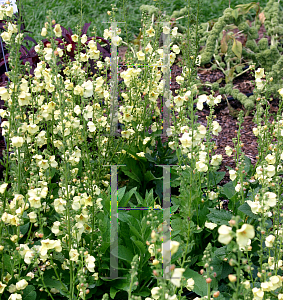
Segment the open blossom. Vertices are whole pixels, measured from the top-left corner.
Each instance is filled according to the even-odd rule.
[[[62,36],[62,32],[60,24],[56,24],[53,31],[54,31],[56,37],[61,37]]]
[[[137,52],[137,56],[138,60],[143,60],[141,61],[145,60],[145,55],[142,51],[138,51],[140,52]]]
[[[41,246],[39,247],[39,251],[42,256],[45,256],[47,254],[48,250],[55,249],[56,252],[61,252],[62,250],[61,244],[61,240],[53,240],[48,239],[44,240],[41,240]]]
[[[146,29],[146,33],[147,33],[149,37],[153,37],[155,35],[155,31],[152,26],[147,30]]]
[[[233,181],[237,178],[237,174],[235,170],[229,170],[230,179]]]
[[[5,288],[7,285],[2,283],[1,281],[0,283],[0,294],[2,294],[3,293]]]
[[[252,225],[248,224],[243,224],[241,228],[236,231],[236,240],[238,244],[240,247],[244,247],[247,246],[249,239],[250,239],[254,238],[255,234],[254,228]]]
[[[172,276],[171,281],[175,286],[180,287],[180,282],[182,278],[183,272],[186,270],[183,268],[175,268]]]
[[[211,230],[213,230],[216,226],[217,228],[217,224],[209,222],[206,221],[205,223],[205,227]]]
[[[231,156],[233,152],[231,147],[229,146],[227,146],[225,147],[226,155]]]
[[[251,209],[251,211],[255,214],[259,214],[257,213],[262,212],[261,206],[259,202],[258,201],[254,202],[250,200],[245,201],[247,202]]]
[[[218,241],[221,243],[226,245],[229,244],[232,239],[232,235],[231,234],[232,228],[226,225],[221,225],[218,229],[219,236],[218,237]]]
[[[188,279],[187,280],[186,288],[190,291],[192,291],[194,289],[194,285],[195,283],[194,279],[190,278]]]
[[[92,256],[88,254],[87,253],[87,257],[85,259],[87,269],[91,272],[94,272],[95,264],[94,265],[95,260],[96,259]]]
[[[222,128],[217,121],[213,121],[212,123],[213,127],[212,133],[217,136],[218,136],[218,133],[222,131]]]
[[[12,137],[11,140],[12,140],[12,144],[13,146],[18,148],[22,146],[24,142],[24,139],[21,137],[19,137],[15,136],[17,137]]]
[[[197,171],[202,172],[207,172],[208,168],[208,166],[202,161],[197,161],[196,163],[196,167]]]
[[[73,261],[77,262],[79,258],[79,254],[77,250],[75,249],[71,249],[69,253],[70,260]]]
[[[217,166],[221,163],[222,159],[222,155],[220,154],[221,155],[216,155],[212,156],[211,165],[216,166]]]
[[[202,110],[203,108],[203,103],[207,101],[208,97],[207,99],[207,95],[201,95],[198,97],[197,108],[198,110]]]
[[[273,247],[273,244],[275,240],[275,236],[273,235],[268,235],[270,236],[266,237],[265,242],[266,247],[270,248]]]
[[[277,197],[275,193],[271,192],[266,192],[264,196],[266,198],[264,199],[268,201],[264,203],[266,204],[271,207],[272,207],[276,206],[277,202]]]
[[[23,290],[28,286],[28,282],[24,279],[21,280],[16,283],[16,286],[17,290]]]
[[[4,194],[8,185],[7,183],[3,183],[0,187],[0,193],[3,194]]]
[[[170,253],[171,251],[171,255],[175,254],[177,251],[179,247],[179,245],[180,243],[176,241],[168,241],[164,243],[162,243],[162,253],[164,256],[165,257],[170,257]],[[169,243],[170,245],[170,251],[169,248]],[[164,244],[164,249],[163,247]]]
[[[93,96],[93,84],[89,79],[88,81],[83,83],[82,86],[84,89],[83,96],[87,98]]]
[[[177,54],[181,53],[180,52],[180,50],[178,46],[177,45],[173,45],[172,50]]]
[[[159,287],[154,287],[153,289],[152,287],[151,294],[153,299],[159,299],[160,296],[159,295],[161,291],[161,288]]]
[[[15,294],[11,294],[8,299],[9,300],[22,300],[22,295],[17,293],[13,293]]]

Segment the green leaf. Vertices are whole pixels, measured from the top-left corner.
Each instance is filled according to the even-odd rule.
[[[119,207],[126,207],[126,206],[134,193],[136,192],[137,187],[135,187],[133,188],[124,195],[124,197],[122,197],[121,200],[119,200]],[[119,198],[117,198],[119,199],[121,199]]]
[[[144,253],[146,253],[146,248],[143,242],[136,240],[132,237],[131,238],[131,239],[137,247],[139,249],[141,257],[142,256],[143,256]]]
[[[244,213],[246,213],[244,214],[254,219],[258,219],[258,216],[252,212],[250,207],[246,201],[245,203],[241,205],[238,209],[240,211]]]
[[[195,282],[193,291],[200,296],[203,297],[207,295],[207,285],[206,281],[200,274],[195,271],[188,268],[183,274],[183,275],[186,279],[192,278],[194,281]]]
[[[246,173],[250,173],[249,172],[251,168],[251,159],[249,157],[245,156],[245,161],[244,162],[245,166],[244,164],[244,169]]]
[[[29,222],[25,224],[21,226],[20,225],[20,230],[21,234],[25,235],[28,231],[29,230],[30,222]]]
[[[144,176],[144,182],[145,186],[147,182],[148,184],[148,182],[156,179],[156,178],[152,173],[151,171],[147,171]]]
[[[231,220],[233,215],[229,212],[224,210],[219,210],[212,208],[207,208],[211,211],[210,212],[207,216],[207,217],[210,221],[219,225],[228,225],[228,221],[230,221]]]
[[[234,9],[232,12],[232,15],[236,21],[237,21],[239,13],[238,15],[238,9]]]
[[[12,261],[10,255],[9,255],[5,253],[4,256],[4,267],[7,271],[8,273],[12,274],[13,272],[13,266]]]
[[[217,185],[224,177],[226,173],[227,172],[221,172],[213,171],[215,172],[211,172],[209,175],[209,178],[210,182],[213,182],[213,184]]]
[[[244,4],[240,4],[235,7],[239,9],[238,10],[239,15],[247,14],[250,10],[250,9],[254,8],[256,11],[256,16],[259,13],[260,9],[259,3],[253,2],[249,2],[251,3]]]
[[[147,160],[155,164],[156,164],[156,160],[147,153],[145,153],[145,158],[146,156]]]
[[[242,43],[239,41],[235,39],[234,38],[233,47],[232,45],[232,50],[234,53],[238,58],[239,59],[241,59],[242,53]]]
[[[225,244],[225,246],[218,248],[213,252],[215,256],[216,256],[220,259],[225,259],[223,258],[227,257],[227,247]]]
[[[223,186],[223,192],[228,199],[231,199],[235,194],[236,193],[235,188],[232,181],[231,181],[227,183]]]
[[[135,174],[129,171],[125,170],[123,170],[124,174],[126,175],[132,179],[140,183],[141,183],[141,182],[138,176]]]
[[[131,226],[130,227],[131,234],[132,232],[139,240],[143,240],[142,236],[141,235],[135,227]]]
[[[122,245],[119,245],[118,248],[118,256],[117,256],[114,254],[112,254],[120,259],[124,260],[130,263],[131,263],[132,260],[134,255],[133,254],[129,249]],[[115,249],[116,251],[116,248]]]
[[[171,206],[171,214],[178,210],[179,206],[180,205],[175,205]]]
[[[35,290],[35,287],[33,285],[29,285],[24,289],[23,294],[23,295],[22,299],[25,300],[35,300],[37,296],[37,294]]]
[[[113,300],[115,298],[116,294],[119,290],[112,286],[110,288],[110,296]]]
[[[145,297],[149,297],[147,296],[151,295],[151,293],[148,287],[144,287],[142,291],[136,292],[133,293],[133,295]]]
[[[51,288],[55,288],[59,290],[62,295],[67,296],[67,293],[68,289],[66,285],[64,283],[54,279],[51,278],[55,275],[53,271],[54,270],[49,270],[52,272],[44,272],[44,282],[46,286],[46,287]]]

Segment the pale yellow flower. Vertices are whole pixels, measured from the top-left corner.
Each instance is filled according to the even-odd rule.
[[[231,156],[233,152],[231,147],[229,146],[227,146],[225,147],[226,155]]]
[[[265,242],[266,247],[270,248],[274,246],[273,245],[275,240],[275,236],[273,235],[268,235],[270,236],[266,237]]]
[[[195,281],[191,278],[187,279],[187,281],[186,288],[190,291],[192,291],[194,288]]]
[[[261,79],[264,75],[264,69],[262,68],[258,68],[255,72],[255,78],[258,79],[258,78]]]
[[[152,26],[147,30],[146,29],[146,33],[147,33],[149,37],[153,37],[155,35],[155,31]]]
[[[24,279],[21,280],[16,283],[16,286],[17,290],[23,290],[28,286],[28,282]]]
[[[232,239],[232,235],[231,234],[232,228],[226,225],[221,225],[218,229],[219,236],[218,237],[218,241],[221,243],[226,245],[230,243]]]
[[[180,287],[180,283],[183,273],[186,270],[183,268],[175,268],[173,273],[172,276],[171,281],[175,286]]]
[[[61,37],[62,36],[62,32],[60,24],[56,24],[53,31],[54,31],[56,37]]]
[[[248,224],[243,224],[241,228],[236,231],[236,240],[238,244],[240,247],[244,247],[247,246],[248,242],[248,240],[254,238],[255,234],[254,228],[252,225]]]

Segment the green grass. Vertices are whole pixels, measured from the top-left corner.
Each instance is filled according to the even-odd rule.
[[[58,23],[66,28],[70,28],[75,31],[82,21],[82,25],[86,22],[91,22],[91,27],[89,28],[88,35],[92,35],[91,33],[96,25],[96,32],[98,36],[103,36],[103,32],[105,28],[109,28],[110,24],[101,22],[109,22],[109,17],[106,12],[111,9],[111,3],[116,5],[118,9],[116,21],[123,22],[124,20],[123,2],[125,2],[125,15],[127,23],[128,36],[131,41],[134,37],[134,35],[138,35],[141,24],[141,13],[139,9],[142,4],[157,5],[158,1],[163,7],[163,12],[165,9],[167,15],[171,15],[174,10],[179,10],[187,5],[187,0],[161,0],[156,1],[150,0],[111,0],[107,1],[103,0],[82,0],[82,19],[81,16],[81,0],[22,0],[18,0],[20,8],[22,6],[22,13],[25,21],[26,29],[33,33],[28,34],[37,40],[43,39],[40,35],[41,29],[47,20],[48,11],[52,9],[52,17]],[[221,16],[223,11],[229,4],[229,0],[202,0],[201,8],[200,21],[205,22],[211,19]],[[231,7],[233,8],[238,4],[249,3],[249,0],[240,0],[242,1],[231,0]],[[119,23],[118,27],[122,29],[122,33],[121,37],[125,39],[125,24]],[[269,0],[259,0],[261,6],[264,7]],[[192,4],[198,2],[195,0],[190,0]],[[183,25],[185,19],[181,20]]]

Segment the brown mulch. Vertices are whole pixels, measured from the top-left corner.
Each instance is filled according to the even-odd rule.
[[[225,98],[222,95],[222,102],[215,109],[216,121],[221,125],[222,129],[218,136],[213,136],[212,142],[213,140],[217,147],[214,154],[221,154],[223,158],[222,164],[220,166],[219,171],[225,171],[226,173],[224,178],[220,183],[221,186],[230,181],[227,167],[236,168],[233,155],[230,157],[226,155],[225,148],[227,146],[234,148],[234,145],[232,139],[237,137],[238,121],[230,115]],[[257,146],[257,139],[254,135],[252,130],[256,125],[253,121],[253,115],[254,111],[252,111],[249,116],[245,117],[242,126],[240,140],[244,145],[242,149],[245,155],[251,159],[251,164],[256,165],[256,158],[258,151]],[[203,68],[198,68],[198,77],[203,83],[207,81],[211,83],[215,82],[221,78],[223,79],[219,86],[221,87],[225,86],[225,75],[219,70],[210,70],[211,63]],[[250,70],[233,80],[233,87],[240,90],[244,94],[252,93],[254,88],[254,84],[253,82],[255,79]],[[175,62],[171,68],[171,89],[174,97],[176,95],[175,90],[179,88],[179,85],[176,81],[176,76],[182,75],[182,69]],[[199,117],[197,122],[206,126],[206,118],[209,114],[209,110],[207,106],[201,111],[196,110],[196,115]],[[259,38],[255,41],[257,42],[263,37],[267,37],[270,45],[270,37],[266,36],[266,31],[263,24],[259,31]],[[279,99],[274,99],[273,102],[270,102],[271,112],[276,112],[278,109]],[[239,110],[243,109],[242,105],[236,100],[230,100],[229,102],[233,108]],[[120,47],[119,50],[120,64],[123,61],[127,47]],[[244,35],[240,35],[238,39],[244,44],[246,42]],[[210,94],[210,89],[204,86],[203,91]],[[182,57],[178,54],[176,61],[181,61]],[[238,33],[238,30],[234,28],[234,33]],[[214,96],[220,95],[219,94],[218,90]],[[157,102],[160,106],[160,101]]]

